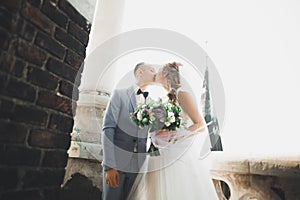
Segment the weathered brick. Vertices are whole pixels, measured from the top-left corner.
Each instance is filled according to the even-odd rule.
[[[22,2],[23,1],[17,0],[3,0],[5,1],[1,1],[1,5],[5,7],[10,11],[14,13],[14,12],[18,11]],[[2,17],[1,19],[3,19]]]
[[[2,27],[6,29],[7,30],[11,30],[11,26],[13,18],[13,15],[8,11],[0,7],[0,27]]]
[[[17,59],[15,59],[15,63],[14,61],[12,68],[10,69],[10,73],[16,76],[17,77],[21,77],[23,75],[23,71],[26,65],[26,64],[23,60]]]
[[[35,100],[36,96],[36,89],[32,86],[22,81],[19,81],[13,78],[10,78],[8,82],[7,86],[4,92],[3,93],[4,95],[9,96],[14,98],[18,98],[24,100],[33,102]]]
[[[23,73],[24,68],[26,64],[26,63],[19,59],[15,59],[11,56],[9,54],[3,53],[1,57],[0,58],[0,65],[2,69],[0,69],[8,73],[17,77],[21,77]]]
[[[37,9],[27,5],[27,3],[22,9],[21,13],[25,18],[36,25],[42,30],[49,34],[50,34],[53,32],[54,28],[54,24],[42,13]]]
[[[27,147],[14,146],[10,146],[6,145],[4,148],[3,145],[1,150],[1,144],[0,147],[1,151],[0,152],[0,164],[4,165],[19,166],[38,166],[41,158],[41,152],[40,150],[25,148]]]
[[[68,156],[67,152],[63,151],[46,151],[44,155],[44,158],[42,163],[42,167],[47,167],[60,168],[64,168],[66,166],[68,158]]]
[[[23,187],[25,188],[38,187],[42,187],[46,186],[49,187],[58,185],[62,183],[64,175],[64,169],[56,170],[52,170],[44,169],[42,170],[34,170],[26,172],[25,176],[23,178],[23,183],[24,183]]]
[[[76,52],[80,55],[85,56],[85,46],[75,39],[70,35],[61,29],[60,28],[56,28],[55,33],[55,38],[63,44]]]
[[[0,74],[0,94],[2,94],[6,87],[8,78],[6,75]]]
[[[31,63],[36,64],[41,66],[46,59],[46,53],[37,47],[25,42],[19,40],[16,53],[20,58],[24,58],[26,60]]]
[[[7,72],[11,72],[10,71],[11,66],[14,61],[14,58],[10,55],[5,52],[4,51],[1,55],[0,60],[1,71]]]
[[[57,5],[49,0],[44,0],[43,4],[42,9],[41,9],[43,13],[44,13],[53,21],[58,25],[63,28],[66,29],[67,23],[68,23],[68,19],[67,16],[58,9]]]
[[[83,72],[79,71],[78,72],[75,82],[74,80],[74,84],[76,87],[80,87],[79,86],[81,82],[82,74],[81,73]],[[83,69],[83,68],[82,67],[82,69]]]
[[[9,122],[4,122],[0,121],[0,143],[13,143],[20,144],[24,143],[26,138],[27,132],[27,128],[19,124],[13,124]]]
[[[7,50],[8,49],[11,38],[11,36],[8,31],[5,30],[0,28],[0,48],[4,50]]]
[[[30,145],[36,147],[46,148],[57,149],[63,149],[67,150],[69,147],[71,138],[69,134],[64,134],[54,133],[49,131],[43,130],[34,130],[29,134],[28,143]]]
[[[72,82],[74,82],[76,78],[77,74],[77,71],[70,67],[64,63],[58,60],[51,58],[49,58],[46,64],[46,68],[50,71],[61,77],[66,79]]]
[[[56,56],[61,59],[64,57],[65,53],[65,48],[56,41],[51,38],[51,36],[44,34],[40,32],[38,32],[36,37],[35,44],[36,44]]]
[[[56,90],[54,89],[56,88],[58,83],[58,79],[53,75],[47,71],[42,70],[31,66],[32,67],[28,67],[28,69],[27,80],[32,83],[38,86],[52,90]]]
[[[14,107],[14,103],[10,101],[3,99],[2,100],[0,96],[0,118],[4,119],[8,119],[11,118],[12,114],[12,111]]]
[[[65,58],[65,62],[67,63],[74,68],[78,70],[79,69],[81,68],[79,67],[83,67],[84,57],[82,56],[80,56],[71,50],[67,50],[67,53]]]
[[[26,40],[28,41],[32,41],[35,34],[35,30],[36,30],[33,25],[30,24],[26,22],[24,22],[22,31],[20,32],[20,36]]]
[[[84,29],[73,22],[71,21],[68,27],[68,33],[69,33],[75,37],[77,39],[85,46],[87,46],[87,45],[89,38],[89,33],[84,30]]]
[[[11,118],[16,121],[35,125],[44,126],[46,125],[47,120],[48,116],[47,112],[37,108],[38,107],[32,106],[20,105],[16,105],[12,114]]]
[[[76,114],[77,102],[76,101],[72,101],[72,105],[73,115],[74,117]]]
[[[16,34],[20,33],[21,31],[22,33],[22,29],[25,22],[24,21],[22,18],[18,17],[18,15],[14,15],[13,20],[12,18],[11,29],[11,33]],[[13,36],[16,37],[16,35]]]
[[[0,168],[0,190],[3,189],[12,189],[16,187],[18,183],[19,180],[19,176],[18,169],[14,168],[9,168],[5,167],[7,168]]]
[[[59,86],[59,92],[64,95],[68,97],[73,99],[74,100],[78,100],[79,94],[78,88],[72,84],[65,81],[62,81]]]
[[[90,26],[82,16],[67,2],[61,3],[66,5],[65,10],[58,6],[60,0],[27,0],[23,1],[17,0],[0,0],[0,42],[1,56],[7,56],[0,58],[0,91],[0,199],[15,199],[46,200],[59,199],[60,189],[68,156],[66,152],[70,144],[70,136],[61,136],[71,131],[74,122],[72,114],[72,105],[76,106],[76,102],[70,99],[72,82],[78,83],[76,76],[85,55],[85,44],[88,40],[87,36]],[[47,100],[54,102],[49,104],[43,104],[37,91],[47,91],[53,95]],[[32,104],[28,102],[28,93],[30,86],[36,90],[36,94]],[[54,59],[61,64],[54,66],[44,69],[48,58]],[[33,128],[48,132],[47,136],[38,136],[34,134]],[[54,33],[57,26],[63,31],[59,40]],[[65,38],[68,26],[69,36]],[[62,66],[62,69],[52,69],[58,66]],[[58,81],[63,82],[58,89]],[[66,55],[67,47],[71,54]],[[59,46],[63,47],[63,55],[61,50]],[[64,112],[62,117],[58,112]],[[82,30],[82,34],[75,32]],[[40,105],[36,102],[40,98]],[[68,18],[71,13],[72,19]],[[19,94],[16,93],[19,87]],[[68,25],[72,20],[72,25]],[[49,169],[54,169],[51,173]],[[81,70],[78,74],[80,77]],[[53,137],[49,136],[50,132]],[[30,101],[34,98],[30,97]]]
[[[27,0],[27,2],[34,6],[38,8],[41,6],[42,0]]]
[[[13,191],[5,193],[1,196],[1,200],[39,200],[43,199],[43,197],[40,191],[40,190],[36,189],[38,190],[29,190],[17,191]]]
[[[53,114],[50,116],[50,120],[49,123],[48,128],[56,130],[59,130],[66,133],[71,133],[73,128],[74,121],[73,118],[72,118],[65,116],[57,114]]]
[[[54,188],[46,189],[44,190],[44,194],[45,200],[53,200],[55,199],[59,200],[63,200],[65,199],[61,197],[61,192],[62,190],[60,186],[58,186]]]
[[[37,102],[37,104],[43,106],[59,111],[71,116],[72,116],[72,101],[69,99],[59,96],[56,94],[49,92],[44,91],[40,91],[39,94]]]
[[[59,5],[60,9],[66,13],[73,21],[83,28],[88,32],[90,31],[90,25],[86,19],[66,0],[59,0]]]

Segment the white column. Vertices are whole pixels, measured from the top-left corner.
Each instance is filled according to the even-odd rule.
[[[82,75],[81,84],[79,88],[80,91],[86,91],[95,90],[95,85],[98,77],[93,76],[94,72],[101,70],[97,64],[94,64],[100,61],[94,56],[90,56],[92,52],[100,46],[103,42],[116,35],[121,33],[122,27],[122,21],[124,10],[125,4],[125,0],[97,0],[96,7],[90,35],[89,42],[87,48],[87,54],[85,62],[84,69]]]
[[[97,0],[67,0],[86,18],[90,23],[91,21],[92,23],[95,10]]]
[[[99,0],[97,1],[87,51],[87,55],[85,61],[82,75],[78,103],[77,101],[76,115],[74,119],[74,128],[72,134],[72,141],[68,152],[69,156],[68,163],[66,169],[65,182],[71,178],[73,173],[78,173],[82,174],[90,179],[97,188],[102,189],[102,180],[101,182],[102,172],[100,162],[103,159],[100,153],[102,148],[101,141],[101,125],[104,111],[109,99],[109,91],[105,92],[101,88],[96,89],[96,85],[99,78],[98,73],[99,75],[105,66],[99,66],[99,58],[97,51],[93,51],[104,41],[121,32],[124,3],[126,1],[120,0]],[[111,51],[117,50],[118,46],[111,47]],[[107,75],[113,79],[113,71]]]
[[[89,42],[87,48],[87,56],[98,46],[104,41],[113,36],[121,32],[122,26],[123,10],[124,12],[125,1],[123,0],[97,0],[95,12],[93,22],[91,29],[90,37]]]
[[[95,73],[100,74],[102,65],[99,68],[99,56],[96,51],[90,56],[95,49],[104,41],[121,32],[122,24],[122,20],[124,4],[124,0],[97,0],[96,5],[87,51],[87,55],[84,63],[82,76],[79,95],[79,99],[77,103],[77,108],[74,125],[74,128],[72,136],[72,144],[69,153],[71,157],[89,158],[99,154],[98,150],[101,146],[100,136],[102,119],[102,113],[108,103],[110,90],[104,92],[101,88],[96,89],[96,85],[99,78]],[[109,74],[110,80],[114,78],[114,74],[113,71]],[[117,49],[118,45],[111,49],[113,51]],[[76,144],[80,143],[79,147],[75,148]],[[95,159],[101,160],[101,156]],[[81,148],[82,145],[86,148]]]

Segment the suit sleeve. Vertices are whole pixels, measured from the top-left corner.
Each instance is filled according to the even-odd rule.
[[[103,167],[105,171],[112,168],[116,168],[115,152],[114,137],[118,121],[120,109],[120,96],[118,92],[114,91],[107,106],[105,114],[103,121],[102,132],[103,155]]]

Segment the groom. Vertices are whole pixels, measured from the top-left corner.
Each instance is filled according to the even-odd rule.
[[[155,69],[151,65],[144,63],[138,63],[134,70],[134,75],[136,80],[136,84],[126,89],[115,90],[110,98],[103,121],[102,135],[103,153],[103,200],[125,200],[130,191],[141,166],[145,159],[147,136],[148,132],[147,128],[141,129],[131,121],[130,114],[134,109],[138,103],[144,103],[147,97],[145,90],[148,84],[154,82],[155,74]]]

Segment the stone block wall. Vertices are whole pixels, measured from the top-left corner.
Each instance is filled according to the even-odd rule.
[[[78,97],[78,87],[80,83],[82,68],[81,66],[85,57],[85,51],[89,37],[90,23],[66,0],[6,0],[0,2],[0,109],[0,199],[31,199],[59,199],[61,187],[64,176],[68,156],[67,151],[70,145],[71,135],[74,121],[73,117]]]

